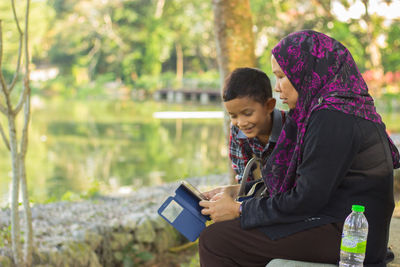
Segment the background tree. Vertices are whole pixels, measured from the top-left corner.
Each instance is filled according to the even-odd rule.
[[[399,49],[391,50],[395,43],[389,41],[389,39],[393,40],[394,32],[399,21],[395,19],[388,17],[377,10],[376,6],[391,8],[395,1],[378,1],[332,0],[323,0],[301,1],[290,0],[284,1],[270,0],[272,1],[250,0],[254,20],[256,39],[256,54],[260,67],[268,66],[266,69],[269,69],[269,55],[264,51],[270,51],[275,44],[283,37],[289,33],[297,30],[306,29],[312,29],[323,32],[339,40],[346,45],[351,52],[356,61],[361,72],[382,67],[386,71],[388,65],[386,61],[379,59],[388,57],[395,58],[399,53]],[[357,15],[347,14],[349,10],[358,9]]]
[[[215,34],[221,84],[222,88],[223,82],[230,72],[239,67],[255,67],[256,63],[254,52],[254,38],[252,29],[253,25],[249,1],[237,0],[213,0],[214,20]],[[227,140],[229,140],[229,130],[230,122],[229,118],[225,115],[225,127],[227,135]],[[231,171],[232,181],[235,174]],[[228,170],[233,170],[230,166]]]
[[[236,68],[245,66],[250,67],[254,67],[256,63],[254,52],[254,38],[252,29],[253,25],[249,1],[231,0],[213,0],[214,20],[215,33],[217,48],[217,55],[221,79],[225,79],[228,74]]]
[[[1,124],[0,125],[0,132],[4,142],[11,154],[12,172],[12,199],[11,203],[12,247],[14,262],[16,266],[30,266],[32,261],[33,234],[31,213],[28,194],[25,166],[25,158],[27,150],[28,140],[28,131],[30,116],[30,98],[29,75],[29,66],[30,60],[28,48],[28,33],[29,7],[30,1],[26,0],[25,24],[25,28],[23,32],[16,12],[15,1],[11,0],[12,11],[19,36],[19,42],[18,57],[14,76],[8,84],[1,69],[3,50],[3,35],[1,21],[0,22],[0,80],[2,96],[0,104],[0,110],[2,114],[6,116],[8,123],[8,138]],[[24,251],[24,255],[22,255],[20,231],[19,208],[19,192],[21,188],[23,202],[25,222]],[[17,136],[18,116],[23,108],[24,111],[22,120],[23,124],[20,141]],[[22,91],[14,90],[18,84],[20,72],[23,73]],[[21,64],[23,60],[23,71],[20,70]],[[16,98],[19,92],[19,99]]]
[[[84,0],[49,0],[40,2],[48,21],[37,30],[41,35],[39,45],[33,44],[33,63],[37,65],[55,65],[61,69],[62,78],[73,77],[75,83],[89,83],[105,76],[110,81],[120,81],[133,90],[143,89],[152,90],[164,86],[163,79],[178,81],[173,86],[179,88],[184,80],[193,77],[204,79],[211,73],[218,73],[217,54],[221,47],[217,49],[214,39],[214,30],[219,30],[212,24],[215,7],[223,5],[224,1],[168,0],[106,1]],[[350,49],[362,72],[379,64],[379,57],[385,72],[388,64],[387,58],[395,58],[392,47],[397,45],[389,42],[389,38],[394,39],[399,35],[394,29],[397,22],[376,11],[374,2],[380,5],[393,5],[393,1],[381,1],[329,0],[298,1],[294,0],[250,0],[243,2],[232,2],[227,8],[242,7],[244,3],[250,3],[252,16],[247,20],[253,24],[250,30],[254,35],[253,44],[244,43],[242,49],[254,44],[255,65],[268,73],[270,72],[270,49],[284,36],[291,32],[302,29],[312,29],[324,32],[343,42]],[[343,14],[355,6],[364,12],[360,16],[343,18]],[[223,23],[224,17],[214,17]],[[213,74],[212,79],[219,79]],[[244,28],[249,26],[239,25]]]

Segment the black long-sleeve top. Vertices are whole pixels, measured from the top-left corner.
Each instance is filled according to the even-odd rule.
[[[302,161],[297,170],[298,179],[294,188],[287,192],[278,194],[268,198],[255,198],[244,201],[242,205],[241,227],[245,229],[258,228],[273,240],[290,235],[300,231],[330,223],[339,222],[343,223],[353,204],[364,205],[366,210],[365,214],[369,224],[369,230],[365,263],[370,266],[385,266],[384,261],[388,239],[390,221],[394,207],[393,190],[393,165],[384,127],[364,119],[337,111],[327,110],[321,110],[313,113],[310,118],[302,149]]]

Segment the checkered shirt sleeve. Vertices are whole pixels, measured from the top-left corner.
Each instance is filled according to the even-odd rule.
[[[250,159],[246,154],[244,147],[244,145],[243,140],[238,139],[237,134],[238,136],[238,130],[233,127],[231,127],[230,135],[229,148],[229,156],[231,160],[233,170],[234,170],[237,175],[236,178],[239,183],[242,179],[245,167],[247,163]]]

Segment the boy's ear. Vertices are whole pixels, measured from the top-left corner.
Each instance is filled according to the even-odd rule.
[[[268,112],[272,112],[274,109],[276,105],[276,99],[274,98],[268,98],[266,102],[264,104],[265,107],[267,108]]]

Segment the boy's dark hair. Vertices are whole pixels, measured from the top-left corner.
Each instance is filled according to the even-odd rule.
[[[264,104],[267,100],[267,99],[272,97],[272,90],[270,81],[267,75],[262,71],[258,69],[245,67],[246,68],[238,68],[233,71],[226,79],[224,85],[222,96],[224,102],[232,100],[236,98],[248,97],[262,104]]]

